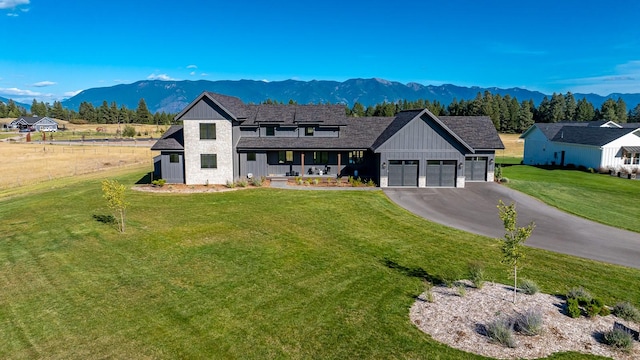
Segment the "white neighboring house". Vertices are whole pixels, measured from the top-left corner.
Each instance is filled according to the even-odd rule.
[[[26,129],[31,129],[32,131],[55,132],[58,130],[58,123],[52,119],[48,117],[28,116],[22,116],[12,121],[8,126],[9,128]]]
[[[596,170],[619,169],[629,170],[640,167],[640,123],[618,124],[614,122],[604,122],[571,122],[549,123],[537,123],[532,126],[519,137],[525,140],[523,163],[529,165],[552,165],[565,166],[569,165],[582,166]]]

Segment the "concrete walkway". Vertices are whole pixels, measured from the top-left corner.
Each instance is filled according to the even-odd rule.
[[[383,190],[390,199],[402,207],[426,219],[466,231],[500,239],[504,234],[503,224],[498,216],[497,203],[501,198],[506,205],[515,202],[518,215],[518,223],[521,227],[534,220],[536,227],[526,245],[567,254],[640,269],[640,234],[600,224],[571,215],[549,206],[532,197],[495,183],[467,183],[465,189],[439,188],[387,188]]]

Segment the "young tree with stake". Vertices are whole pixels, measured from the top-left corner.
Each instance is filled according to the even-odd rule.
[[[102,183],[103,198],[107,200],[108,207],[115,212],[118,225],[120,232],[125,233],[125,219],[126,209],[129,204],[125,199],[125,186],[121,184],[116,180],[112,180],[104,179]]]
[[[526,240],[530,237],[535,226],[534,222],[529,223],[526,227],[517,227],[517,214],[515,204],[505,205],[500,199],[498,205],[500,219],[503,221],[505,232],[504,239],[500,239],[502,246],[501,248],[503,255],[502,263],[510,266],[510,273],[514,279],[514,297],[513,302],[516,303],[517,285],[517,271],[521,261],[525,257],[523,245]]]

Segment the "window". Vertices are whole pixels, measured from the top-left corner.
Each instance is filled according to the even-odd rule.
[[[256,153],[254,152],[251,152],[247,153],[247,161],[256,161]]]
[[[361,151],[350,151],[349,154],[349,164],[360,164],[364,162],[364,151],[360,150]]]
[[[216,124],[214,123],[200,123],[200,139],[216,139]]]
[[[640,164],[640,153],[633,153],[632,164],[636,165]]]
[[[275,136],[275,127],[271,126],[267,127],[266,128],[266,136]]]
[[[170,154],[169,157],[169,162],[172,163],[178,163],[180,162],[179,158],[179,154]]]
[[[289,163],[293,162],[293,151],[279,151],[278,154],[278,162],[281,163],[285,163],[285,162]]]
[[[314,134],[314,127],[306,127],[305,130],[305,136],[313,136]]]
[[[314,152],[314,164],[327,164],[328,162],[328,152]]]
[[[217,155],[215,154],[201,154],[201,167],[202,169],[209,168],[217,168]]]

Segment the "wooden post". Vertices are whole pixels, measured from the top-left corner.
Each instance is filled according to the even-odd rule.
[[[338,165],[336,170],[336,174],[338,177],[340,173],[341,163],[341,152],[338,152],[337,157],[338,161]]]
[[[305,156],[304,152],[301,152],[301,173],[300,171],[301,176],[304,176],[304,160]]]

